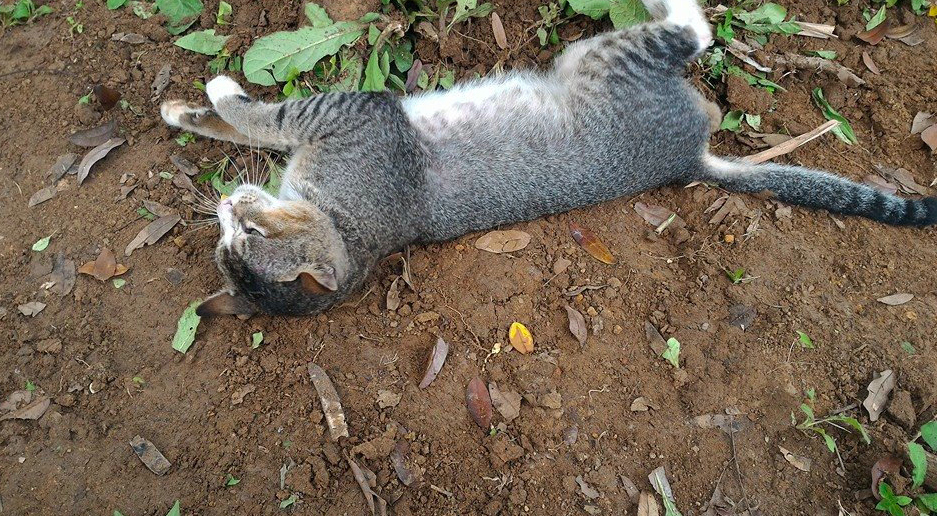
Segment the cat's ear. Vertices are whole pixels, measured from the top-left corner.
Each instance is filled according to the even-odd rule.
[[[240,316],[253,314],[257,311],[253,304],[248,301],[245,297],[239,294],[233,294],[228,291],[223,290],[211,296],[199,305],[196,309],[196,314],[201,317],[209,317],[223,315],[236,315]]]
[[[301,268],[294,273],[283,277],[280,281],[285,282],[289,282],[299,280],[301,286],[306,292],[314,294],[330,294],[338,289],[337,278],[333,267],[325,265],[309,265]]]

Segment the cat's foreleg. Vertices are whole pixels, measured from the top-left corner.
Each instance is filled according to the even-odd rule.
[[[192,106],[182,100],[165,101],[161,106],[161,116],[168,125],[218,140],[230,141],[240,145],[251,147],[260,147],[283,151],[288,150],[288,146],[280,142],[261,140],[243,134],[230,124],[223,120],[214,109],[210,108]]]
[[[713,43],[712,30],[700,4],[695,0],[641,0],[649,12],[657,20],[667,25],[673,25],[691,32],[697,45],[696,54],[700,53]]]

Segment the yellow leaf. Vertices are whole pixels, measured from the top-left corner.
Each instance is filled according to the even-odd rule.
[[[522,324],[518,322],[513,322],[509,331],[509,339],[512,346],[519,352],[523,354],[527,354],[532,352],[534,348],[534,344],[532,336],[529,330]]]
[[[929,10],[928,15],[929,16],[933,17],[937,16],[937,5],[932,5]]]
[[[228,195],[222,194],[220,196],[220,200],[223,201],[229,197]]]
[[[598,260],[607,264],[615,264],[616,261],[605,244],[599,240],[597,236],[592,231],[573,222],[569,224],[571,234],[576,242],[591,255]]]

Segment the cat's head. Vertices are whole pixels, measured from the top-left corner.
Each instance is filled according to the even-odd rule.
[[[241,185],[231,196],[219,203],[217,210],[221,232],[215,254],[216,262],[226,281],[226,288],[203,302],[196,311],[201,316],[226,315],[248,315],[259,311],[271,314],[301,314],[315,312],[328,307],[337,296],[349,271],[349,261],[344,243],[331,218],[308,202],[279,200],[253,185]]]

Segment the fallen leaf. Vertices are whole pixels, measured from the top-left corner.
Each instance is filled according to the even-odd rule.
[[[391,462],[398,478],[401,483],[406,486],[410,486],[415,481],[415,477],[411,470],[406,463],[409,455],[410,447],[409,443],[405,440],[401,440],[396,443],[395,447],[390,456]]]
[[[184,174],[180,173],[174,175],[172,179],[172,184],[178,188],[192,192],[196,192],[196,188],[189,177]]]
[[[607,264],[615,264],[616,260],[605,245],[592,231],[571,221],[569,225],[571,234],[576,242],[591,255],[598,260]]]
[[[907,24],[888,28],[885,33],[886,37],[893,39],[900,39],[908,36],[912,34],[915,30],[915,24]]]
[[[874,46],[881,42],[884,38],[889,25],[886,21],[878,25],[870,30],[858,33],[856,37]]]
[[[171,163],[176,167],[178,171],[188,176],[193,176],[197,175],[199,171],[197,167],[190,161],[183,157],[178,155],[172,155],[170,158]]]
[[[652,494],[645,492],[641,492],[639,496],[637,514],[637,516],[659,516],[659,506],[655,498]]]
[[[105,112],[113,108],[121,98],[120,92],[108,86],[101,84],[99,84],[94,86],[92,90],[96,98]]]
[[[647,398],[643,396],[637,398],[631,403],[630,410],[633,412],[646,412],[652,409],[658,410],[657,405],[652,402]]]
[[[485,385],[480,378],[476,377],[467,385],[465,402],[469,413],[477,425],[484,430],[488,431],[491,425],[492,415],[492,401]]]
[[[635,501],[640,497],[640,492],[637,487],[635,483],[628,477],[624,475],[619,475],[619,479],[621,480],[622,487],[627,495],[631,500]]]
[[[930,127],[924,130],[921,134],[921,138],[924,142],[931,150],[933,152],[937,151],[937,124],[935,124]]]
[[[649,225],[657,227],[664,223],[674,212],[667,208],[655,205],[649,205],[639,202],[634,204],[634,209]]]
[[[681,346],[679,341],[675,338],[669,338],[666,342],[666,346],[667,348],[660,356],[672,364],[675,368],[679,368],[679,359]]]
[[[74,153],[67,153],[57,158],[55,163],[49,169],[48,174],[53,182],[55,182],[62,178],[71,168],[77,160],[78,155]]]
[[[568,305],[564,305],[568,316],[570,331],[580,344],[583,347],[587,341],[588,333],[584,317],[580,312]]]
[[[28,207],[32,207],[47,201],[51,199],[55,196],[56,192],[56,188],[53,184],[53,186],[48,186],[41,189],[34,193],[30,198],[28,202]]]
[[[737,327],[744,331],[751,327],[758,313],[752,308],[742,304],[737,304],[729,308],[729,315],[726,320],[729,325]]]
[[[801,471],[808,472],[811,470],[812,460],[806,457],[796,455],[790,451],[783,447],[779,446],[779,449],[786,460],[795,467]]]
[[[727,433],[735,433],[741,430],[744,426],[743,422],[732,415],[722,414],[704,414],[693,418],[693,423],[702,429],[719,429]]]
[[[892,179],[898,183],[899,189],[905,193],[911,194],[928,195],[928,189],[917,183],[911,172],[903,168],[894,168],[878,165],[875,166],[876,170],[882,175],[887,178]]]
[[[78,167],[77,176],[79,187],[89,174],[93,165],[106,156],[113,149],[121,145],[127,141],[122,138],[112,138],[88,152],[83,158]]]
[[[488,388],[491,401],[495,409],[499,412],[506,422],[511,422],[519,416],[522,400],[522,396],[515,391],[501,391],[495,382],[489,382]]]
[[[68,137],[68,141],[73,144],[78,146],[90,148],[99,146],[111,139],[116,135],[117,129],[117,120],[112,120],[99,126],[89,129],[77,131]]]
[[[36,301],[32,301],[22,304],[18,305],[18,309],[23,316],[33,317],[42,312],[47,305],[41,302]]]
[[[504,28],[500,17],[497,12],[491,12],[491,23],[493,32],[497,45],[503,50],[508,48],[508,44]]]
[[[517,322],[513,322],[510,327],[509,332],[509,341],[514,349],[515,349],[522,354],[527,354],[532,352],[534,348],[534,342],[530,331],[521,323]]]
[[[398,277],[394,279],[390,286],[386,295],[386,306],[387,310],[391,311],[395,311],[401,305],[400,299],[400,295],[398,287],[398,283],[400,279],[399,275]]]
[[[31,247],[32,250],[36,252],[41,252],[48,248],[51,240],[51,235],[40,239],[34,243]]]
[[[11,392],[3,402],[0,402],[0,413],[5,413],[13,411],[31,402],[33,395],[33,391],[23,389]]]
[[[496,230],[488,233],[480,237],[474,244],[476,248],[482,250],[498,254],[514,252],[526,248],[532,238],[528,233],[517,230]]]
[[[863,183],[877,190],[889,195],[893,195],[897,193],[897,186],[884,179],[879,176],[870,174],[865,177]]]
[[[761,134],[760,137],[764,142],[767,146],[774,147],[780,145],[792,139],[791,135],[781,134]]]
[[[400,402],[402,395],[388,390],[378,390],[377,403],[381,409],[396,407]]]
[[[917,134],[921,133],[926,129],[937,123],[937,119],[931,113],[923,112],[918,112],[913,119],[911,130],[911,134]]]
[[[145,198],[142,202],[143,206],[150,212],[154,214],[158,217],[163,217],[169,215],[173,213],[172,209],[160,203]]]
[[[337,441],[341,437],[348,437],[349,435],[344,413],[341,404],[340,399],[331,380],[321,367],[313,363],[308,363],[308,370],[311,380],[318,394],[324,415],[330,430],[330,434],[333,441]]]
[[[649,321],[645,321],[645,331],[646,337],[650,346],[656,355],[660,356],[668,349],[666,341],[654,325]]]
[[[375,475],[367,469],[367,471],[371,475],[366,475],[363,469],[350,457],[346,455],[346,459],[352,471],[354,477],[366,500],[372,515],[379,514],[382,516],[386,516],[386,501],[371,489],[371,483]],[[378,512],[375,512],[375,505],[377,505]],[[367,478],[372,476],[372,479]]]
[[[576,483],[579,485],[581,493],[585,496],[590,499],[595,499],[600,497],[600,493],[590,485],[579,475],[575,479]]]
[[[75,262],[66,258],[62,252],[56,254],[53,260],[53,269],[49,279],[54,283],[49,289],[50,292],[62,296],[68,295],[73,288],[76,280]]]
[[[886,476],[894,476],[899,473],[902,463],[901,459],[891,455],[887,455],[878,460],[871,468],[871,489],[876,499],[881,500],[881,495],[879,492],[879,485]]]
[[[108,248],[102,248],[96,260],[84,264],[78,269],[78,273],[90,275],[101,281],[105,281],[115,276],[119,276],[123,274],[128,270],[126,266],[117,263],[115,254]]]
[[[448,354],[449,345],[439,336],[434,346],[427,358],[424,376],[419,385],[420,389],[425,389],[434,381],[444,364]]]
[[[247,395],[255,391],[256,387],[252,384],[247,384],[239,388],[234,391],[231,396],[231,405],[238,405],[242,403]]]
[[[666,516],[677,516],[681,514],[677,509],[672,489],[667,478],[664,466],[660,466],[654,470],[649,474],[648,478],[653,488],[662,498]]]
[[[584,285],[577,287],[569,287],[571,288],[562,294],[567,297],[575,297],[584,292],[588,290],[598,290],[606,287],[609,285]]]
[[[910,301],[914,298],[914,294],[904,293],[899,293],[876,299],[877,301],[890,306],[896,306],[904,304]]]
[[[194,342],[197,328],[200,322],[200,316],[196,313],[196,309],[202,300],[195,300],[186,308],[177,323],[177,328],[172,341],[172,348],[177,351],[185,354]]]
[[[745,204],[739,197],[730,195],[716,212],[710,220],[708,224],[721,224],[729,215],[744,214],[749,211]]]
[[[146,245],[151,245],[155,243],[173,228],[181,219],[181,218],[176,212],[159,218],[151,222],[141,230],[125,249],[125,256],[130,256],[133,251]]]
[[[877,75],[880,75],[880,70],[876,64],[872,59],[868,52],[862,52],[862,59],[867,68],[873,73]]]
[[[171,65],[167,63],[163,65],[157,73],[151,85],[151,101],[156,101],[168,85],[171,77]]]
[[[862,403],[870,415],[870,421],[874,422],[878,420],[888,401],[889,396],[896,384],[896,377],[892,370],[885,370],[880,373],[879,376],[871,381],[867,388],[869,394]]]
[[[129,443],[134,452],[149,470],[158,476],[164,475],[170,468],[171,464],[161,452],[157,449],[153,443],[137,434]]]
[[[554,264],[552,269],[554,274],[558,275],[564,273],[569,267],[572,263],[571,261],[565,258],[558,258]]]
[[[41,396],[33,400],[26,402],[26,404],[0,417],[0,421],[11,419],[32,420],[38,419],[47,411],[51,401],[49,397],[45,396]]]
[[[141,44],[145,43],[149,41],[145,36],[139,34],[133,33],[125,33],[120,32],[112,34],[111,39],[113,41],[117,41],[126,43],[131,44]]]

